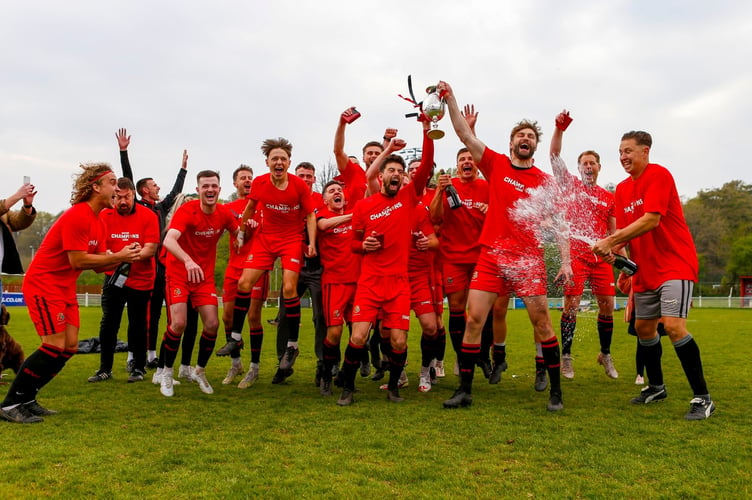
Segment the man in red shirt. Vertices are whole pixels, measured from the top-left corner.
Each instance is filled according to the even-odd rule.
[[[223,286],[223,314],[222,318],[227,338],[227,344],[215,352],[217,356],[230,356],[232,364],[222,384],[227,385],[233,383],[236,377],[243,373],[240,353],[243,343],[241,335],[232,336],[233,311],[238,288],[238,283],[251,248],[250,241],[238,248],[236,235],[230,234],[230,255]],[[250,305],[247,315],[249,326],[251,358],[248,371],[238,385],[241,390],[247,388],[257,380],[259,371],[260,355],[263,337],[263,328],[261,320],[261,310],[268,295],[269,281],[269,274],[267,274],[252,287]],[[225,205],[239,222],[247,204],[253,180],[253,172],[250,166],[240,165],[233,173],[233,183],[239,198]],[[261,220],[261,211],[250,224],[257,227]]]
[[[324,185],[323,196],[325,207],[317,212],[318,242],[322,268],[321,282],[324,312],[327,329],[326,337],[323,342],[323,361],[320,373],[320,394],[327,396],[332,395],[332,371],[338,366],[340,359],[340,341],[345,323],[352,325],[352,308],[355,295],[357,278],[360,271],[360,256],[352,254],[349,250],[352,237],[352,211],[345,211],[346,201],[342,184],[338,181],[333,180]]]
[[[597,360],[604,368],[607,375],[612,378],[619,378],[610,354],[613,329],[613,316],[615,291],[614,272],[610,264],[592,253],[591,244],[615,231],[614,195],[596,184],[601,167],[599,153],[590,150],[579,154],[578,161],[579,178],[569,173],[560,155],[563,135],[571,120],[566,109],[556,117],[550,150],[552,168],[556,179],[563,192],[566,211],[566,219],[570,225],[570,250],[574,280],[564,284],[565,296],[560,326],[562,342],[562,376],[569,379],[574,377],[571,351],[581,297],[586,279],[596,299],[599,311],[597,321],[600,349]]]
[[[630,257],[640,266],[632,278],[635,306],[635,327],[642,350],[649,384],[631,402],[635,404],[648,404],[667,398],[661,364],[662,351],[657,323],[663,322],[665,330],[671,340],[693,392],[690,409],[685,418],[689,420],[699,420],[709,418],[715,410],[715,405],[710,396],[704,376],[699,348],[692,335],[687,329],[686,320],[692,298],[692,291],[698,275],[698,260],[692,237],[684,218],[681,202],[672,176],[666,168],[648,161],[653,138],[645,131],[631,131],[622,136],[619,150],[621,163],[629,177],[617,185],[615,196],[617,231],[595,243],[592,250],[605,260],[613,262],[613,251],[619,251],[624,245],[628,246]]]
[[[100,344],[100,367],[94,375],[88,378],[88,382],[98,382],[111,379],[117,336],[124,308],[127,303],[128,323],[127,339],[129,350],[133,355],[133,365],[128,378],[128,382],[143,381],[145,372],[147,341],[146,337],[149,300],[155,277],[154,254],[160,241],[159,224],[157,215],[147,208],[135,202],[135,188],[132,181],[126,177],[118,178],[118,189],[115,200],[115,208],[105,208],[100,214],[105,236],[99,243],[99,253],[116,252],[135,243],[141,246],[140,258],[130,266],[125,281],[118,280],[122,266],[115,270],[107,272],[108,277],[102,291],[101,307],[103,311],[99,334]]]
[[[399,395],[398,382],[407,358],[407,332],[409,328],[410,290],[407,274],[408,254],[412,241],[411,226],[404,221],[409,221],[411,212],[417,204],[425,186],[433,163],[433,143],[425,134],[427,121],[424,125],[423,158],[414,181],[403,188],[405,172],[404,160],[393,152],[405,147],[404,141],[395,138],[370,166],[367,175],[369,187],[375,194],[361,201],[356,205],[352,221],[354,237],[350,246],[354,252],[363,254],[353,310],[353,326],[350,341],[345,351],[345,360],[343,368],[343,391],[337,405],[344,406],[352,404],[357,368],[367,355],[366,344],[371,325],[375,321],[380,309],[383,314],[383,327],[390,329],[391,341],[390,372],[387,396],[392,403],[404,401]]]
[[[453,408],[472,405],[472,384],[474,369],[480,349],[481,330],[498,296],[514,293],[524,300],[533,328],[535,340],[541,342],[550,380],[550,397],[547,407],[549,411],[563,410],[560,376],[559,346],[550,318],[546,293],[546,271],[543,253],[537,232],[544,218],[552,214],[534,213],[531,219],[518,218],[511,211],[518,201],[525,200],[551,178],[534,166],[533,157],[541,134],[536,123],[524,121],[515,126],[510,135],[509,156],[491,150],[475,136],[460,110],[451,87],[444,81],[438,83],[438,91],[444,96],[455,131],[472,155],[489,184],[489,205],[480,239],[482,247],[468,295],[467,323],[460,355],[460,385],[451,398],[443,403],[445,408]],[[571,276],[570,262],[564,261],[563,267],[564,274]]]
[[[304,222],[309,238],[304,255],[310,258],[316,256],[316,223],[313,203],[309,188],[302,179],[288,174],[292,144],[284,138],[266,139],[261,146],[270,172],[254,179],[246,208],[242,216],[241,227],[245,228],[244,222],[253,217],[257,210],[263,210],[263,222],[253,238],[251,250],[238,284],[238,290],[234,306],[232,336],[239,335],[249,306],[251,289],[273,266],[276,259],[281,258],[283,270],[283,296],[286,320],[288,324],[288,344],[275,377],[288,377],[299,353],[298,344],[300,309],[300,300],[297,294],[297,287],[301,264],[301,250],[303,246]]]
[[[64,366],[77,351],[80,322],[75,283],[83,269],[110,269],[122,262],[133,262],[139,258],[141,251],[138,243],[123,247],[119,252],[102,255],[97,254],[97,247],[103,235],[98,215],[102,209],[111,207],[117,190],[117,178],[109,165],[104,163],[80,165],[83,171],[76,177],[71,198],[72,207],[58,218],[47,233],[24,277],[23,291],[30,317],[43,344],[25,360],[0,407],[0,418],[15,423],[33,423],[43,421],[42,417],[58,413],[38,405],[36,395]]]
[[[206,377],[205,368],[214,349],[218,327],[218,305],[214,275],[217,242],[225,230],[237,233],[238,225],[230,210],[219,204],[220,181],[218,172],[205,170],[197,173],[197,191],[200,199],[190,201],[179,207],[173,216],[163,243],[167,253],[165,261],[168,305],[170,313],[170,320],[164,335],[163,344],[165,357],[163,370],[161,374],[160,392],[167,397],[173,396],[173,367],[180,344],[180,340],[186,325],[188,299],[194,307],[198,309],[203,325],[199,346],[197,364],[191,375],[192,380],[198,383],[203,393],[212,394],[213,390]]]

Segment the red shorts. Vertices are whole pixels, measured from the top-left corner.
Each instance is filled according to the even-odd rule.
[[[205,280],[199,283],[190,283],[184,280],[168,277],[166,281],[166,299],[168,306],[180,303],[187,303],[190,297],[191,304],[195,308],[207,305],[211,305],[218,306],[218,303],[215,284],[213,279]]]
[[[424,314],[437,312],[434,302],[434,296],[431,284],[431,276],[429,273],[409,274],[411,308],[415,313],[416,317]]]
[[[532,253],[527,255],[499,252],[483,245],[470,286],[471,289],[491,292],[503,295],[514,293],[519,297],[526,297],[547,295],[547,278],[544,257],[539,253]]]
[[[39,336],[46,336],[64,332],[67,324],[80,328],[79,306],[75,294],[73,294],[72,299],[46,293],[28,292],[24,291],[24,299],[26,303],[29,315]]]
[[[356,289],[356,283],[329,283],[322,285],[322,294],[325,320],[327,326],[339,326],[352,321],[352,312]]]
[[[223,285],[223,302],[234,302],[237,296],[237,287],[240,276],[243,273],[230,272],[228,268]],[[266,301],[268,297],[270,279],[267,271],[257,282],[252,288],[251,293],[251,299],[254,300]]]
[[[611,296],[615,295],[614,271],[611,265],[601,260],[575,258],[572,262],[573,280],[572,284],[565,285],[564,290],[565,295],[570,296],[576,296],[583,294],[585,280],[589,281],[593,295]]]
[[[299,273],[301,268],[301,263],[303,256],[303,248],[301,238],[293,238],[287,241],[282,241],[275,239],[272,241],[263,235],[259,234],[253,240],[251,250],[244,264],[245,268],[264,270],[272,270],[274,263],[277,258],[281,259],[283,269]]]
[[[374,322],[379,316],[379,311],[382,310],[382,327],[409,331],[410,317],[410,287],[406,276],[371,276],[361,278],[357,285],[357,289],[353,309],[353,322]]]
[[[465,290],[469,288],[475,266],[475,264],[457,264],[449,262],[444,262],[442,268],[444,293],[447,295],[460,291]]]

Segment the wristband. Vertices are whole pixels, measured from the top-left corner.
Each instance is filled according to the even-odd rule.
[[[385,136],[383,136],[383,140],[389,142],[390,142],[391,139],[390,139]]]
[[[25,204],[24,203],[23,208],[33,208],[33,205],[31,204],[27,205]]]

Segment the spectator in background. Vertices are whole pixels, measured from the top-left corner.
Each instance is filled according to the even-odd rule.
[[[23,269],[12,232],[23,230],[31,225],[36,217],[36,211],[33,206],[33,201],[36,194],[35,187],[29,183],[24,183],[16,192],[4,199],[0,199],[0,229],[2,233],[0,240],[0,254],[1,272],[5,274],[23,274]],[[10,210],[17,202],[23,200],[23,207],[19,210]],[[0,275],[0,299],[2,296],[2,280]]]

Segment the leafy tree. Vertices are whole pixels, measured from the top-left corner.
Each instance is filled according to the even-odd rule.
[[[748,235],[737,239],[733,244],[731,248],[727,269],[728,278],[731,283],[737,283],[739,276],[752,275],[752,235]]]

